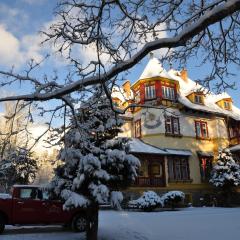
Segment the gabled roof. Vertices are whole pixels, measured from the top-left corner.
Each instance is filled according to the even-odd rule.
[[[149,61],[139,79],[151,78],[152,77],[157,77],[157,76],[166,78],[177,81],[180,87],[179,91],[178,100],[179,102],[188,108],[202,111],[212,113],[228,116],[236,120],[240,120],[240,109],[233,105],[232,107],[232,111],[226,110],[220,107],[215,103],[223,99],[231,98],[226,92],[219,94],[215,94],[189,78],[187,80],[183,80],[180,76],[180,72],[175,70],[171,69],[167,72],[162,66],[158,59],[153,56]],[[204,105],[195,104],[190,101],[187,97],[189,94],[197,91],[201,91],[205,94]]]
[[[161,64],[157,58],[152,57],[149,61],[141,75],[139,79],[139,80],[144,79],[155,77],[161,77],[171,79],[171,78],[168,74],[166,70],[163,68]]]

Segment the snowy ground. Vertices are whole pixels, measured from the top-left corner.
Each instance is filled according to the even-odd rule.
[[[224,208],[190,208],[179,211],[173,212],[155,212],[151,213],[137,212],[118,212],[105,210],[100,212],[99,240],[175,240],[215,240],[240,239],[240,208],[232,208],[228,209]],[[42,239],[49,240],[85,240],[84,234],[68,232],[59,227],[15,227],[7,226],[6,231],[0,237],[1,240],[38,240]]]

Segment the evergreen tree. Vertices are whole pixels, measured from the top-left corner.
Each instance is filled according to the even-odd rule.
[[[6,181],[7,188],[8,188],[15,184],[26,184],[33,183],[34,179],[35,179],[38,168],[36,159],[33,158],[31,153],[26,149],[24,148],[18,148],[14,150],[11,150],[5,157],[5,158],[0,161],[0,177]]]
[[[234,191],[234,188],[240,185],[240,165],[235,162],[229,149],[225,149],[221,151],[220,151],[218,156],[218,160],[216,164],[213,168],[211,175],[210,183],[212,183],[215,187],[219,188],[223,196],[226,205],[228,206],[231,195]]]
[[[82,105],[77,116],[77,123],[73,119],[71,127],[64,136],[64,146],[58,157],[62,160],[63,164],[56,169],[56,175],[51,183],[51,187],[57,195],[60,195],[65,201],[64,208],[68,209],[74,207],[86,207],[89,209],[95,209],[94,213],[89,214],[89,222],[87,232],[87,238],[92,240],[97,239],[98,217],[98,208],[99,204],[109,201],[115,207],[119,207],[123,197],[120,190],[128,186],[131,182],[135,180],[140,163],[138,159],[132,155],[128,153],[128,138],[120,138],[116,136],[120,133],[123,121],[114,113],[110,107],[110,103],[106,96],[101,94],[101,90],[98,89],[96,93],[89,99],[87,104]]]

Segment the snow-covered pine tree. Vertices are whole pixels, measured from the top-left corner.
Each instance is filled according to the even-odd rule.
[[[37,164],[37,160],[32,157],[32,153],[30,152],[25,148],[17,148],[14,150],[12,149],[0,162],[0,175],[2,179],[5,179],[7,187],[8,188],[15,184],[28,184],[33,182],[36,176],[36,175],[38,168]]]
[[[235,187],[240,185],[240,168],[239,164],[235,162],[229,149],[225,149],[221,151],[219,151],[217,162],[213,168],[211,175],[211,179],[208,181],[211,183],[222,191],[223,197],[224,197],[225,205],[229,205],[229,199],[231,194],[234,190]]]
[[[76,119],[72,121],[71,127],[66,133],[63,139],[64,145],[58,157],[62,160],[63,164],[56,169],[56,174],[51,184],[51,188],[54,190],[55,194],[60,195],[65,201],[64,208],[67,209],[74,207],[86,207],[89,209],[96,209],[95,213],[88,217],[89,222],[87,232],[87,238],[92,240],[97,239],[98,217],[98,208],[99,204],[110,201],[113,207],[119,207],[123,197],[120,190],[128,186],[131,182],[135,180],[140,163],[138,159],[132,155],[128,153],[129,147],[127,138],[120,138],[116,136],[121,132],[122,121],[115,112],[112,111],[109,101],[106,96],[101,93],[101,89],[98,89],[94,95],[89,99],[87,103],[81,106],[77,115],[77,124]]]

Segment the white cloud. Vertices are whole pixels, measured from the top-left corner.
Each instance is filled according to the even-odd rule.
[[[41,47],[40,46],[40,40],[39,36],[35,35],[27,35],[19,39],[6,29],[4,25],[0,25],[0,40],[1,38],[0,45],[0,64],[8,67],[13,65],[17,67],[24,63],[32,58],[36,60],[37,61],[41,60],[43,56],[40,52]]]

